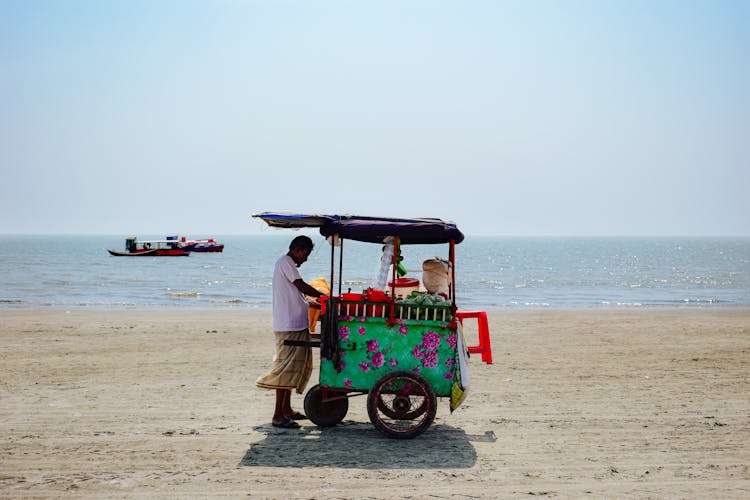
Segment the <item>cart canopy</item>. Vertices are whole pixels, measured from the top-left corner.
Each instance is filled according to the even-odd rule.
[[[454,223],[434,218],[403,218],[375,217],[351,215],[301,214],[263,212],[252,216],[263,219],[269,226],[287,228],[318,227],[321,235],[325,237],[336,235],[342,238],[371,243],[381,243],[389,236],[397,236],[401,244],[433,244],[448,243],[453,241],[457,244],[464,240],[464,236]]]

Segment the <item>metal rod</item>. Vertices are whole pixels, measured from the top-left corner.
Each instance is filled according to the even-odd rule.
[[[455,241],[452,239],[450,243],[449,258],[451,266],[451,285],[449,289],[450,294],[452,299],[452,304],[455,310],[456,305],[455,288],[454,290],[455,284]]]
[[[342,292],[342,288],[341,290],[343,279],[342,277],[343,259],[344,238],[339,238],[340,245],[339,260],[339,296],[340,296]]]
[[[332,296],[333,294],[334,286],[335,282],[334,281],[335,259],[335,243],[336,235],[332,235],[330,243],[331,245],[331,275],[330,290]],[[340,291],[339,294],[340,296]]]
[[[389,318],[393,320],[395,313],[395,302],[397,298],[395,293],[398,259],[399,254],[400,256],[400,245],[401,247],[400,237],[396,236],[394,239],[394,250],[392,266],[392,299]]]
[[[394,250],[392,258],[392,285],[391,289],[392,293],[392,296],[395,300],[396,296],[395,294],[396,276],[396,270],[398,262],[398,256],[400,249],[400,241],[399,237],[394,237]]]

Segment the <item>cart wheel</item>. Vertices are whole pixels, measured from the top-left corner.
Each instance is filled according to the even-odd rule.
[[[344,397],[333,401],[323,402],[323,394],[320,385],[314,385],[307,393],[304,400],[304,407],[307,417],[315,424],[321,427],[331,427],[341,422],[346,415],[348,410],[348,399]]]
[[[413,438],[424,432],[433,422],[436,412],[436,397],[432,386],[421,375],[409,371],[401,370],[388,373],[377,380],[370,390],[367,405],[369,417],[374,426],[389,437],[401,439],[408,439]]]
[[[392,419],[405,420],[411,420],[421,415],[426,411],[428,406],[427,399],[424,399],[418,407],[404,412],[403,408],[410,407],[412,403],[407,396],[385,397],[381,394],[377,400],[377,406],[379,411],[383,413],[388,417]]]

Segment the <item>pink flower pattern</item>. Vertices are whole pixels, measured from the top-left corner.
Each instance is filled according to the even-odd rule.
[[[415,345],[413,349],[413,354],[414,358],[419,359],[423,358],[424,354],[421,349],[421,345]]]
[[[349,342],[350,329],[346,326],[341,326],[338,331],[340,339],[345,342]]]
[[[455,349],[457,345],[457,338],[455,333],[452,333],[448,336],[447,341],[448,343],[452,349]]]
[[[424,334],[422,345],[426,350],[430,351],[434,351],[439,347],[440,343],[440,337],[435,331],[429,331]]]
[[[423,366],[427,368],[435,368],[438,364],[439,359],[436,351],[427,351],[424,355],[422,362]]]
[[[382,352],[378,352],[373,355],[372,359],[372,363],[373,367],[378,368],[382,366],[383,366],[385,360],[384,356]]]

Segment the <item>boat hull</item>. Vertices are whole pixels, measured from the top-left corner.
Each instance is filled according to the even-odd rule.
[[[108,249],[106,250],[113,256],[187,256],[191,253],[178,248],[179,249],[154,249],[138,250],[131,252],[124,252]]]
[[[223,252],[224,246],[223,244],[218,244],[220,245],[204,246],[197,245],[189,250],[192,252]]]

